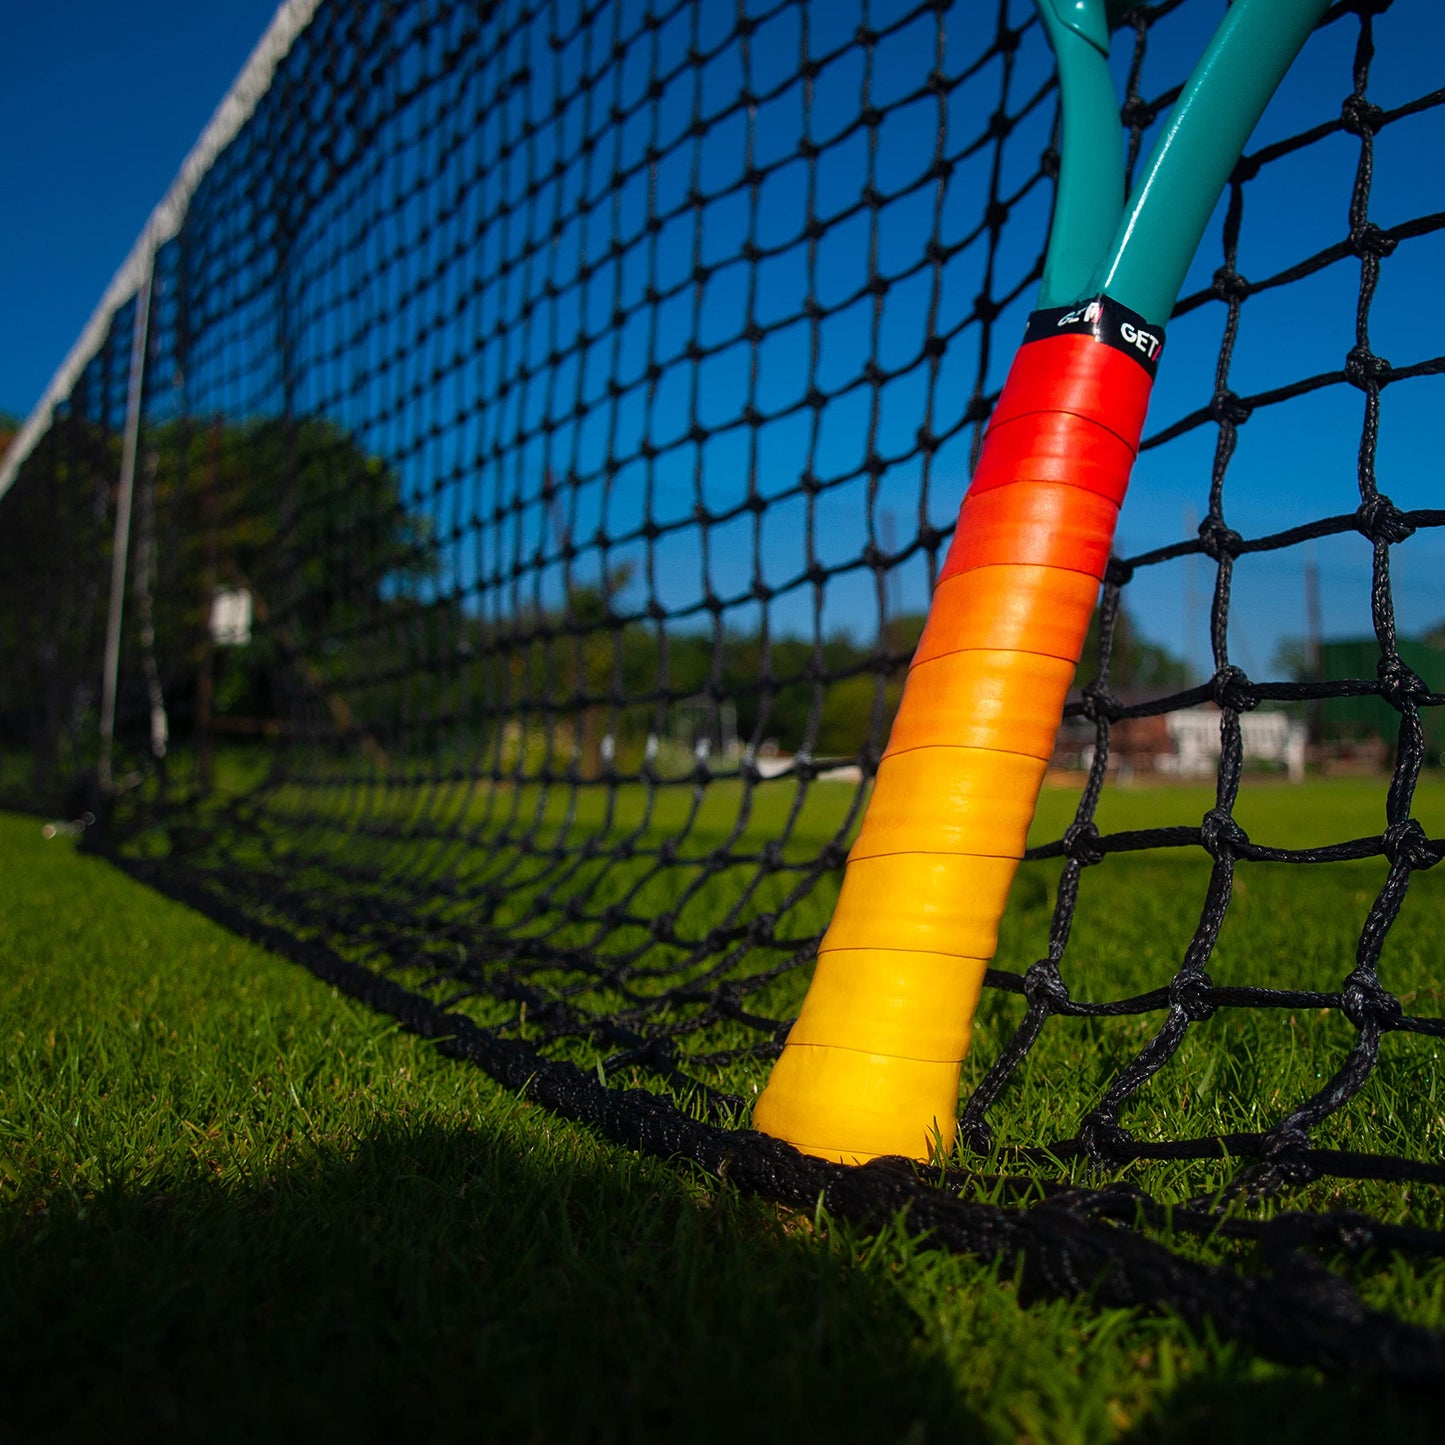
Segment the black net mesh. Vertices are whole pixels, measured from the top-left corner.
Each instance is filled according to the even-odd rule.
[[[1240,163],[1178,306],[1115,562],[978,1019],[957,1153],[945,1172],[885,1161],[850,1172],[747,1132],[748,1110],[799,1004],[980,436],[1036,291],[1056,169],[1053,67],[1027,4],[379,3],[321,4],[154,261],[109,793],[99,790],[103,646],[136,300],[124,304],[0,503],[0,784],[9,802],[101,815],[107,847],[140,875],[295,957],[516,1087],[637,1147],[691,1159],[779,1200],[878,1223],[903,1204],[933,1245],[1000,1254],[1037,1287],[1172,1306],[1289,1359],[1369,1364],[1418,1383],[1445,1379],[1445,1342],[1410,1319],[1442,1278],[1439,917],[1445,790],[1438,781],[1445,657],[1430,598],[1441,555],[1430,422],[1445,358],[1419,304],[1441,267],[1445,212],[1430,209],[1445,92],[1418,79],[1429,0],[1335,5]],[[1168,3],[1135,7],[1117,44],[1130,156],[1146,145],[1220,8]],[[1292,789],[1301,766],[1351,776]],[[1411,1257],[1409,1290],[1380,1261]]]

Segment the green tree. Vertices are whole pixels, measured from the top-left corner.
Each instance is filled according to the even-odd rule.
[[[0,502],[0,742],[6,789],[19,800],[50,808],[62,807],[68,782],[94,764],[98,699],[112,539],[113,495],[120,455],[118,438],[78,416],[57,417]]]
[[[117,737],[146,736],[146,677],[159,681],[174,735],[183,735],[227,710],[259,728],[308,710],[335,731],[370,737],[405,674],[403,651],[438,631],[427,627],[421,590],[437,573],[437,553],[427,519],[405,505],[398,475],[331,420],[183,418],[143,429],[133,502]],[[93,765],[121,447],[115,431],[64,413],[55,419],[0,506],[0,651],[5,658],[0,695],[0,739],[34,759],[36,782],[53,795],[52,781]],[[213,593],[220,587],[245,588],[253,598],[258,628],[249,647],[213,648],[208,627]]]

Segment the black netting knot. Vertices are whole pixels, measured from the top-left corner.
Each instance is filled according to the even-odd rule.
[[[1054,960],[1046,958],[1037,961],[1029,967],[1024,976],[1024,992],[1030,1006],[1051,1014],[1060,1011],[1068,1005],[1070,998],[1067,986],[1061,976]]]
[[[1349,1021],[1358,1029],[1372,1027],[1384,1033],[1394,1028],[1403,1015],[1403,1009],[1398,999],[1384,987],[1373,973],[1356,969],[1350,974],[1341,995],[1341,1010]]]
[[[1356,512],[1356,527],[1368,540],[1393,544],[1402,542],[1414,534],[1415,528],[1387,495],[1377,493],[1363,501]]]
[[[1057,148],[1050,146],[1040,153],[1040,170],[1046,178],[1057,181],[1060,167],[1060,153]]]
[[[1079,1132],[1079,1141],[1095,1170],[1117,1167],[1129,1161],[1132,1152],[1129,1147],[1132,1141],[1128,1132],[1119,1125],[1113,1117],[1100,1111],[1092,1111],[1082,1120]]]
[[[1239,533],[1228,527],[1220,517],[1212,515],[1200,522],[1198,533],[1204,550],[1216,563],[1237,556],[1244,540]]]
[[[1251,681],[1243,670],[1233,665],[1227,665],[1217,670],[1210,682],[1211,699],[1221,708],[1237,712],[1251,711],[1258,706],[1259,700],[1253,691]]]
[[[1238,427],[1244,424],[1252,414],[1253,407],[1246,401],[1231,390],[1224,389],[1217,392],[1211,400],[1209,407],[1209,413],[1212,419],[1219,423]]]
[[[1153,123],[1160,111],[1160,105],[1156,102],[1151,102],[1138,95],[1132,95],[1127,98],[1120,111],[1121,119],[1126,128],[1144,130]]]
[[[1388,380],[1393,369],[1387,359],[1377,355],[1361,344],[1347,352],[1344,369],[1345,380],[1361,390],[1371,390]]]
[[[1319,1176],[1319,1169],[1304,1158],[1303,1153],[1311,1144],[1306,1131],[1297,1124],[1287,1121],[1269,1132],[1262,1144],[1261,1157],[1269,1176],[1262,1191],[1268,1193],[1286,1185],[1302,1185],[1310,1182]]]
[[[1403,712],[1429,695],[1428,687],[1421,678],[1398,657],[1381,658],[1376,670],[1380,681],[1380,694],[1383,700],[1398,712]]]
[[[1117,557],[1111,556],[1106,565],[1104,580],[1106,585],[1121,587],[1125,586],[1132,580],[1134,573],[1134,568],[1132,564]]]
[[[1106,854],[1100,843],[1100,835],[1097,827],[1092,820],[1073,823],[1064,833],[1063,840],[1066,857],[1082,866],[1089,866],[1101,862]]]
[[[1096,723],[1102,721],[1115,722],[1121,714],[1123,705],[1112,693],[1106,680],[1097,677],[1082,689],[1083,703],[1083,715],[1089,720]]]
[[[1208,811],[1201,820],[1200,833],[1200,843],[1210,855],[1216,859],[1236,856],[1242,847],[1249,843],[1248,835],[1233,817],[1225,809],[1215,808]]]
[[[956,1141],[966,1150],[985,1155],[992,1151],[994,1140],[992,1126],[982,1117],[974,1118],[966,1117],[960,1120]]]
[[[1342,103],[1340,112],[1342,127],[1347,133],[1360,137],[1374,134],[1381,126],[1384,115],[1382,108],[1370,102],[1363,95],[1351,94]]]
[[[1214,274],[1212,284],[1213,293],[1221,300],[1230,301],[1242,300],[1248,297],[1252,288],[1246,278],[1231,266],[1227,265],[1217,269]]]
[[[1408,818],[1387,828],[1382,839],[1383,848],[1388,859],[1393,866],[1405,866],[1412,871],[1429,869],[1440,861],[1440,854],[1430,842],[1421,824],[1415,818]]]
[[[1351,231],[1349,239],[1352,251],[1361,258],[1389,256],[1398,246],[1398,241],[1373,222],[1363,222]]]
[[[981,395],[971,397],[966,407],[962,420],[963,424],[973,424],[987,420],[992,413],[992,399]]]
[[[1261,157],[1255,155],[1242,155],[1237,161],[1231,173],[1230,179],[1233,184],[1241,186],[1251,181],[1258,175],[1262,165]]]
[[[1207,996],[1213,987],[1213,981],[1206,972],[1176,974],[1169,984],[1168,994],[1171,1006],[1181,1010],[1190,1023],[1205,1022],[1215,1014],[1217,1008]]]

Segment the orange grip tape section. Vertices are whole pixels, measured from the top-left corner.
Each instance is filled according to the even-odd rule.
[[[1065,412],[1109,429],[1133,452],[1137,453],[1153,381],[1144,368],[1130,356],[1082,335],[1062,335],[1029,343],[1018,351],[990,420],[990,432],[1031,413]]]
[[[953,574],[941,581],[936,589],[927,622],[913,659],[913,666],[965,649],[985,649],[1001,652],[1027,652],[1077,662],[1098,597],[1098,582],[1086,574],[1066,569],[995,564]]]
[[[972,1011],[982,987],[987,962],[936,953],[919,953],[895,949],[847,949],[826,949],[819,954],[812,986],[789,1039],[790,1044],[815,1044],[955,1065],[967,1050]]]
[[[1033,653],[974,650],[953,653],[915,665],[910,670],[885,755],[923,747],[985,748],[1047,761],[1051,755],[1066,696],[1074,675],[1074,663]]]
[[[980,748],[924,747],[889,753],[882,760],[874,793],[849,859],[903,853],[965,853],[983,856],[1022,858],[1035,801],[1048,763],[1044,759]]]
[[[1102,579],[1112,545],[1119,509],[1117,503],[1095,492],[1062,484],[1019,482],[966,496],[940,580],[981,566],[998,565],[1046,566],[1081,572],[1097,581]]]

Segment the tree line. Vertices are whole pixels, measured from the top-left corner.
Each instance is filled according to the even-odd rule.
[[[802,636],[755,627],[681,627],[652,612],[627,568],[558,586],[554,596],[503,606],[494,587],[457,585],[436,520],[404,494],[401,476],[337,423],[325,418],[230,420],[184,417],[146,428],[136,483],[118,736],[141,731],[141,677],[157,678],[175,742],[309,733],[340,751],[359,748],[378,762],[426,753],[510,756],[527,747],[572,757],[584,772],[636,767],[650,747],[724,742],[719,725],[726,716],[741,743],[845,759],[884,741],[925,617],[901,614],[868,632]],[[95,721],[119,460],[118,438],[82,421],[59,417],[0,508],[5,564],[0,576],[0,748],[30,747],[41,772],[82,765]],[[1116,686],[1181,682],[1183,665],[1140,635],[1126,616],[1115,639]],[[210,628],[213,598],[223,590],[248,596],[255,626],[245,646],[219,646]]]

